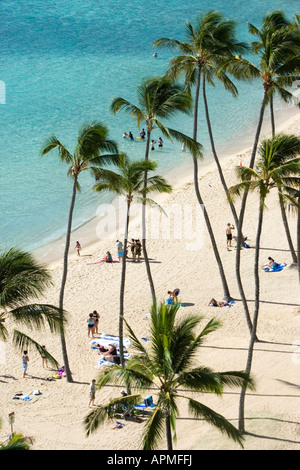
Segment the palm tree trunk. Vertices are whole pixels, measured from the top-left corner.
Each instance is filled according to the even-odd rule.
[[[203,80],[203,96],[205,111],[208,130],[211,146],[212,151],[215,162],[216,163],[220,179],[227,198],[228,189],[219,160],[215,147],[210,118],[209,113],[207,100],[206,89],[206,80],[204,75]],[[233,203],[230,201],[229,203],[236,227],[238,226],[238,217]]]
[[[279,186],[278,191],[279,201],[284,228],[285,230],[288,243],[292,258],[292,263],[297,266],[297,255],[294,248],[290,232],[286,213],[283,202],[282,198],[280,195],[281,189]],[[270,112],[271,118],[272,138],[276,137],[275,136],[275,117],[273,103],[273,97],[271,94],[270,99]]]
[[[212,245],[214,253],[218,266],[223,288],[223,292],[224,300],[228,302],[228,301],[232,300],[229,290],[225,274],[220,256],[212,228],[210,222],[207,212],[200,194],[198,182],[198,163],[197,159],[193,156],[194,172],[194,185],[197,199],[199,203],[202,207],[205,221]]]
[[[68,224],[67,229],[65,248],[64,252],[63,271],[60,293],[59,298],[59,308],[63,311],[64,292],[67,278],[68,266],[68,258],[72,225],[72,220],[75,203],[77,187],[77,180],[78,178],[76,174],[74,177],[72,197],[69,212]],[[61,328],[60,336],[61,340],[62,353],[67,382],[73,382],[72,376],[71,374],[67,352],[65,336],[64,332]]]
[[[152,276],[150,266],[146,245],[146,204],[147,203],[143,202],[142,209],[142,247],[148,279],[150,285],[150,289],[152,298],[153,305],[156,301],[156,297],[153,279]],[[148,129],[147,135],[146,148],[145,157],[145,161],[148,161],[149,157],[150,140],[151,136],[151,133]],[[145,172],[144,179],[144,191],[147,187],[147,172]],[[143,197],[145,198],[147,194],[143,193]]]
[[[259,212],[259,216],[257,232],[256,240],[255,255],[254,266],[255,288],[255,309],[253,317],[253,321],[247,360],[246,368],[246,372],[250,375],[252,363],[253,356],[254,346],[256,340],[257,325],[258,321],[260,293],[259,272],[259,260],[260,240],[262,228],[263,216],[263,205],[261,205]],[[241,391],[239,407],[239,431],[245,433],[245,426],[244,413],[245,403],[246,387],[244,386]]]
[[[129,223],[130,204],[131,203],[127,202],[127,212],[125,229],[124,240],[124,246],[122,258],[121,284],[120,289],[120,300],[119,323],[119,341],[120,363],[123,368],[125,364],[124,358],[123,335],[124,303],[125,288],[126,268],[126,250],[128,237]]]
[[[282,198],[280,194],[279,195],[278,193],[279,198],[279,202],[280,206],[282,219],[285,230],[288,243],[290,251],[292,258],[292,264],[297,266],[297,255],[294,248],[289,228],[286,212]],[[278,192],[280,193],[281,191],[281,187],[278,187]]]
[[[274,109],[273,100],[273,96],[271,93],[270,100],[270,110],[271,122],[272,136],[274,139],[275,135],[275,120]]]
[[[203,211],[204,217],[213,248],[214,253],[218,266],[223,288],[223,292],[224,300],[227,301],[232,300],[229,290],[225,274],[219,253],[218,249],[208,215],[201,196],[199,188],[198,177],[198,162],[196,157],[193,157],[194,177],[194,185],[197,199],[199,204],[203,207]],[[194,121],[193,138],[196,142],[197,138],[197,122],[198,106],[200,86],[201,73],[201,69],[198,67],[197,78],[196,93],[195,97],[194,112]]]
[[[242,292],[242,288],[240,268],[240,255],[242,239],[242,228],[245,212],[248,193],[249,192],[245,191],[242,199],[239,218],[237,238],[236,260],[235,267],[236,273],[236,277],[238,284],[240,292]],[[262,126],[264,116],[264,112],[267,98],[267,92],[265,89],[262,101],[260,111],[259,120],[255,136],[255,138],[252,150],[249,167],[252,168],[254,167],[255,158]],[[249,330],[251,335],[253,329],[248,309],[247,307],[248,314],[246,314],[246,319]],[[245,305],[243,301],[244,308],[246,308],[246,303]],[[254,339],[257,341],[257,337]]]
[[[171,423],[170,414],[168,410],[166,410],[166,429],[167,445],[167,449],[168,451],[172,451],[173,449],[172,437],[171,430]]]

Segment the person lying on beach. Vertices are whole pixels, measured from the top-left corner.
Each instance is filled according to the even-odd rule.
[[[172,291],[168,291],[169,297],[170,298],[171,298],[175,301],[177,302],[178,300],[178,296],[180,293],[180,289],[177,288]]]
[[[269,268],[273,269],[278,266],[278,262],[277,264],[271,257],[268,257],[268,263],[267,263],[261,267],[263,268],[261,269]]]
[[[216,301],[213,297],[209,302],[208,306],[221,307],[229,305],[230,304],[224,301]]]
[[[241,241],[241,245],[243,246],[248,238],[247,236],[243,236]],[[233,238],[236,242],[237,244],[238,240],[238,236],[232,235],[232,240]]]

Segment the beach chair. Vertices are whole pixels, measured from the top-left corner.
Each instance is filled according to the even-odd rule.
[[[144,412],[147,408],[152,408],[156,406],[153,402],[153,398],[154,397],[150,396],[149,397],[145,399],[142,403],[135,406],[134,405],[134,409],[140,411]]]
[[[134,406],[131,405],[127,407],[124,407],[122,412],[114,412],[115,416],[118,416],[123,419],[127,417],[129,417],[133,415],[134,413]]]

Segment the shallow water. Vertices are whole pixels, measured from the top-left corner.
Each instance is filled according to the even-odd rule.
[[[161,75],[166,71],[171,54],[165,50],[158,50],[158,56],[153,58],[153,40],[163,36],[184,39],[184,20],[192,22],[198,14],[210,9],[217,9],[238,22],[238,35],[241,40],[251,40],[246,28],[248,21],[260,26],[260,21],[269,8],[268,3],[255,0],[248,3],[236,0],[203,2],[176,0],[172,2],[163,0],[157,1],[133,0],[126,3],[115,0],[112,8],[110,2],[52,0],[45,2],[34,0],[21,0],[17,2],[1,0],[1,28],[0,80],[5,84],[5,104],[0,104],[0,153],[1,163],[0,186],[1,190],[0,209],[0,247],[16,245],[26,249],[32,249],[58,238],[65,232],[73,183],[67,176],[67,167],[59,162],[55,152],[42,158],[39,154],[41,146],[49,135],[54,134],[72,151],[74,147],[78,129],[83,123],[98,120],[108,125],[110,135],[131,158],[144,158],[144,143],[137,140],[132,142],[122,139],[122,132],[131,130],[135,137],[139,130],[127,114],[112,115],[109,109],[111,98],[119,95],[136,103],[136,87],[144,76]],[[260,84],[238,84],[240,98],[234,99],[220,87],[207,91],[217,149],[221,156],[233,141],[236,147],[239,141],[243,142],[245,135],[252,135],[257,119],[262,92]],[[78,227],[95,216],[97,207],[104,198],[92,192],[93,179],[87,174],[80,175],[82,191],[77,197],[72,228]],[[178,144],[164,142],[163,150],[155,150],[155,157],[159,162],[159,172],[165,172],[182,162],[187,155],[183,155]],[[192,118],[181,115],[167,124],[191,136]],[[202,109],[199,125],[199,139],[208,158],[210,151]],[[290,18],[297,10],[296,1],[282,2],[272,1],[272,9],[283,8]],[[154,132],[154,138],[158,138],[160,133]]]

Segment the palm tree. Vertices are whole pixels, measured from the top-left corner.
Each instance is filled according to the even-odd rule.
[[[277,93],[284,102],[289,102],[293,101],[293,95],[288,89],[299,76],[298,68],[300,63],[300,59],[299,55],[300,49],[300,38],[299,31],[295,30],[295,25],[287,20],[282,10],[276,10],[265,16],[261,32],[251,24],[251,30],[253,34],[257,36],[257,41],[252,43],[252,49],[255,54],[262,53],[268,41],[267,37],[273,35],[278,29],[282,29],[283,33],[289,36],[289,41],[294,43],[293,47],[289,47],[290,56],[286,52],[283,57],[277,57],[275,66],[281,68],[281,73],[288,67],[287,75],[282,76],[274,82],[268,98],[269,102],[272,133],[272,137],[276,137],[275,136],[274,95]],[[297,256],[293,245],[283,201],[279,193],[279,199],[282,218],[292,258],[293,264],[297,264]],[[289,70],[292,72],[289,76]],[[297,105],[300,106],[299,102]]]
[[[216,78],[234,95],[238,94],[236,88],[225,72],[220,66],[228,57],[233,57],[233,53],[243,52],[246,47],[243,43],[238,43],[235,39],[235,22],[225,19],[221,13],[214,11],[210,11],[202,16],[198,17],[193,28],[189,21],[185,22],[188,42],[181,42],[175,39],[161,38],[154,42],[154,47],[166,47],[179,50],[180,55],[171,59],[171,66],[167,74],[176,78],[179,74],[185,73],[185,84],[189,89],[195,84],[193,139],[197,141],[198,123],[198,114],[201,79],[203,77],[203,94],[206,116],[212,149],[223,187],[227,194],[227,187],[215,148],[209,115],[205,87],[205,81],[214,84],[213,79]],[[204,216],[222,281],[225,301],[231,299],[227,282],[208,214],[205,208],[200,192],[198,180],[198,160],[193,157],[194,173],[194,183],[197,200],[204,209]],[[234,219],[237,225],[237,217],[234,205],[230,203]]]
[[[35,303],[33,301],[43,295],[44,291],[51,283],[50,273],[45,268],[38,264],[31,254],[20,250],[16,248],[11,248],[0,253],[0,307],[2,311],[0,314],[0,339],[7,342],[11,331],[13,344],[21,350],[26,350],[30,347],[34,348],[39,354],[45,357],[57,368],[58,364],[57,360],[42,346],[37,342],[26,334],[17,329],[14,325],[25,326],[30,329],[41,330],[48,325],[52,334],[63,330],[65,319],[65,312],[49,304]]]
[[[299,31],[295,28],[289,27],[283,13],[277,10],[267,14],[264,18],[261,30],[249,23],[249,32],[256,36],[260,40],[251,42],[252,48],[252,52],[261,58],[257,66],[245,58],[234,59],[227,62],[224,69],[232,73],[236,78],[249,80],[261,78],[264,91],[260,111],[259,120],[256,132],[250,160],[250,168],[254,167],[255,158],[260,136],[264,115],[265,108],[268,102],[273,103],[273,96],[276,91],[286,103],[294,97],[288,90],[292,83],[300,77],[298,72],[300,63],[299,49],[300,41]],[[241,241],[241,233],[247,197],[247,193],[245,191],[240,210],[238,233],[238,241]],[[295,252],[291,244],[291,237],[288,237],[291,252],[294,262],[296,261]],[[239,256],[240,244],[238,242],[237,253],[237,257]],[[272,118],[272,125],[274,133],[275,131],[275,125]],[[285,228],[287,232],[287,224],[284,219]]]
[[[114,98],[111,104],[111,109],[114,114],[122,110],[126,110],[136,121],[139,128],[143,122],[146,128],[147,134],[145,152],[145,162],[149,159],[151,136],[153,130],[160,129],[161,133],[170,140],[174,139],[178,141],[183,142],[196,158],[202,156],[201,151],[201,145],[192,139],[178,131],[165,126],[161,120],[167,119],[180,112],[189,113],[191,108],[192,102],[190,94],[183,90],[183,87],[175,83],[170,79],[166,77],[152,77],[143,79],[137,90],[138,100],[138,104],[136,105],[123,98],[119,97]],[[143,204],[142,211],[142,225],[143,231],[142,240],[142,244],[146,268],[149,281],[152,298],[154,303],[156,297],[155,290],[150,268],[146,245],[146,208]],[[145,178],[144,187],[146,191],[147,175],[145,172]]]
[[[244,52],[247,48],[245,44],[239,43],[235,40],[235,31],[236,25],[234,21],[224,18],[220,12],[214,11],[210,11],[196,19],[194,27],[189,21],[185,21],[185,30],[188,42],[181,42],[175,39],[161,38],[154,42],[154,47],[166,47],[179,50],[180,55],[171,59],[171,65],[166,74],[172,77],[177,77],[185,73],[185,84],[189,90],[192,85],[196,85],[194,109],[194,139],[197,132],[198,112],[200,93],[200,82],[202,77],[203,83],[202,85],[206,119],[208,128],[212,151],[221,181],[226,194],[228,190],[224,177],[215,146],[209,114],[206,92],[206,82],[215,87],[215,79],[219,81],[233,96],[237,96],[238,92],[234,84],[220,66],[229,57],[233,57],[233,53],[239,53]],[[238,221],[236,211],[232,203],[230,205],[236,225]]]
[[[67,278],[68,264],[68,256],[69,252],[73,213],[77,191],[81,191],[78,179],[81,172],[85,170],[89,170],[93,173],[95,168],[111,163],[118,163],[117,146],[115,142],[108,139],[108,131],[105,125],[96,121],[92,123],[83,125],[79,130],[76,146],[72,155],[68,149],[53,135],[49,137],[42,147],[41,152],[41,157],[55,149],[58,151],[58,155],[61,161],[69,165],[68,174],[73,181],[73,188],[71,202],[69,212],[63,263],[63,272],[59,300],[59,309],[63,309],[64,292]],[[62,352],[67,382],[73,382],[69,365],[65,337],[63,330],[61,330],[61,338]]]
[[[107,169],[100,169],[95,172],[98,182],[94,185],[94,190],[100,192],[105,191],[109,191],[125,197],[127,206],[127,210],[124,237],[124,247],[122,259],[122,266],[120,296],[119,329],[120,353],[121,365],[124,366],[123,335],[124,303],[126,268],[126,249],[127,245],[130,216],[130,210],[134,197],[143,204],[151,201],[146,197],[150,192],[168,193],[172,191],[172,187],[168,185],[163,177],[156,175],[148,177],[148,173],[153,172],[157,166],[155,162],[148,160],[130,162],[125,154],[121,154],[118,168],[118,172]],[[147,174],[146,186],[144,175]]]
[[[264,140],[260,146],[259,151],[260,157],[257,163],[257,169],[255,170],[250,167],[236,167],[237,174],[241,182],[229,189],[230,196],[240,195],[245,191],[257,191],[259,195],[259,211],[255,250],[254,270],[255,288],[255,301],[252,330],[251,335],[246,370],[250,374],[252,361],[254,344],[256,337],[259,310],[260,292],[259,269],[259,259],[260,241],[266,197],[272,189],[282,188],[281,196],[290,200],[297,195],[297,190],[294,185],[299,185],[300,181],[299,175],[300,171],[300,139],[292,135],[278,135],[271,139]],[[241,395],[240,406],[239,427],[240,431],[244,432],[244,405],[246,389],[243,387]]]
[[[108,417],[113,416],[113,407],[119,405],[133,405],[141,401],[141,392],[147,393],[154,389],[155,405],[146,425],[142,440],[142,450],[153,450],[162,442],[165,433],[167,440],[167,450],[173,450],[173,440],[176,440],[176,420],[179,416],[178,399],[186,399],[189,411],[197,418],[204,419],[232,439],[242,445],[243,439],[238,430],[221,415],[194,398],[187,397],[182,393],[183,389],[199,393],[214,393],[221,396],[225,387],[240,387],[246,380],[247,386],[253,388],[253,383],[248,374],[238,371],[216,372],[206,366],[199,365],[197,357],[200,347],[208,335],[220,327],[220,323],[212,318],[199,333],[195,332],[203,318],[198,315],[187,315],[177,320],[176,317],[180,304],[166,305],[158,302],[151,307],[151,319],[149,349],[142,345],[128,324],[130,338],[136,353],[126,363],[125,368],[112,367],[101,372],[96,385],[100,389],[109,383],[118,385],[126,381],[138,392],[129,396],[114,399],[109,403],[94,410],[84,420],[87,435],[95,431]]]

